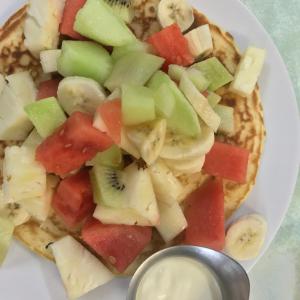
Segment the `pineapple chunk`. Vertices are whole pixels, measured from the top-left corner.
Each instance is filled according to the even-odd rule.
[[[33,126],[23,109],[23,105],[20,100],[12,90],[6,85],[4,88],[2,93],[0,97],[0,108],[1,106],[0,115],[0,140],[24,140],[28,135]]]
[[[71,236],[67,236],[52,244],[51,247],[60,274],[70,300],[72,299],[78,298],[97,287],[102,285],[113,279],[114,275],[93,255]]]
[[[43,166],[35,160],[35,153],[34,149],[24,147],[13,146],[5,148],[5,155],[3,163],[3,192],[5,201],[10,202],[19,202],[25,199],[44,196],[46,189],[46,172]]]
[[[65,4],[65,0],[46,0],[42,1],[38,0],[30,0],[27,18],[26,17],[24,28],[25,42],[25,46],[30,50],[32,54],[39,58],[40,51],[47,49],[56,49],[58,45],[59,39],[59,25],[61,21]]]
[[[49,73],[56,72],[58,71],[57,62],[58,59],[61,54],[61,50],[59,49],[55,49],[51,50],[44,50],[40,52],[40,59],[42,67],[44,73]]]
[[[195,58],[203,55],[207,55],[211,53],[213,50],[213,44],[212,37],[209,26],[210,25],[206,24],[198,27],[190,31],[186,34],[185,35],[186,40],[187,38],[189,48],[191,53]]]
[[[8,82],[8,86],[22,103],[23,107],[24,106],[33,102],[36,100],[37,90],[35,86],[34,82],[31,76],[28,71],[24,71],[26,72],[21,72],[13,74],[10,75],[5,78]]]
[[[236,93],[246,97],[251,95],[255,88],[257,81],[262,69],[264,62],[266,54],[266,50],[253,47],[249,47],[246,51],[241,60],[239,64],[233,81],[230,87],[232,91]]]
[[[51,210],[51,201],[54,193],[54,189],[59,180],[56,176],[50,175],[47,178],[47,187],[45,193],[41,196],[32,198],[28,198],[21,201],[22,206],[31,216],[40,221],[45,221],[49,215]]]
[[[166,243],[172,240],[181,232],[187,227],[187,222],[181,208],[177,202],[175,202],[171,205],[168,205],[164,203],[160,203],[159,206],[160,217],[160,221],[159,225],[156,225],[156,228]]]

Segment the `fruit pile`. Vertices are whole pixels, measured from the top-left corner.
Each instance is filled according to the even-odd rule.
[[[184,23],[171,23],[159,16],[163,29],[149,37],[146,43],[137,39],[126,24],[131,18],[130,8],[118,10],[102,0],[67,0],[65,7],[55,6],[56,1],[49,1],[43,10],[44,16],[39,24],[35,11],[41,9],[36,1],[32,1],[25,27],[26,44],[33,54],[40,56],[44,73],[57,73],[56,78],[41,83],[37,91],[28,72],[8,75],[1,85],[2,91],[0,98],[0,140],[24,141],[22,145],[6,147],[3,166],[2,211],[8,211],[13,203],[17,208],[12,220],[17,225],[26,222],[30,217],[42,223],[54,212],[69,230],[79,231],[83,241],[109,264],[119,272],[124,272],[151,241],[153,226],[167,244],[184,231],[181,241],[186,244],[206,246],[221,251],[225,244],[223,178],[243,184],[247,179],[248,150],[215,141],[215,132],[234,133],[234,108],[219,104],[221,98],[215,91],[233,81],[236,92],[244,84],[238,73],[235,78],[216,57],[212,57],[213,45],[211,33],[208,25],[201,26],[183,35],[182,31],[191,26]],[[92,286],[74,289],[68,281],[65,270],[72,267],[61,261],[67,250],[76,249],[90,265],[95,257],[69,236],[52,245],[53,252],[70,295],[76,297],[111,278],[110,272],[98,262],[93,265],[96,273],[102,268],[102,274]],[[183,187],[178,177],[198,173],[203,169],[205,173],[219,177],[207,182],[183,202]],[[63,38],[61,48],[56,50],[59,38],[58,28]],[[165,10],[167,1],[160,1],[160,11]],[[7,236],[12,234],[13,225],[8,227]],[[80,276],[76,270],[73,276]]]

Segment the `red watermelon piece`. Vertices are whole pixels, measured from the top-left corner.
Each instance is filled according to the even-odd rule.
[[[246,181],[248,165],[249,156],[250,152],[246,149],[216,141],[210,151],[206,156],[204,165],[203,170],[208,174],[222,177],[222,178],[234,181],[238,183],[245,183]]]
[[[112,146],[113,142],[106,134],[99,131],[92,126],[93,117],[89,115],[79,112],[75,112],[70,117],[60,128],[47,138],[37,147],[36,154],[36,160],[42,163],[48,173],[54,173],[58,175],[63,176],[79,168],[87,161],[93,158],[97,153],[105,150]]]
[[[53,79],[45,81],[44,81],[40,83],[38,87],[37,100],[39,100],[51,97],[57,97],[57,93],[58,87],[60,80],[58,79]]]
[[[60,33],[64,35],[66,35],[74,39],[79,40],[81,40],[85,38],[82,36],[73,29],[74,28],[74,24],[78,11],[83,7],[86,2],[86,0],[66,0],[66,1],[63,14],[62,22],[60,26]]]
[[[215,179],[210,179],[188,197],[186,201],[187,205],[185,210],[185,214],[188,224],[185,234],[184,243],[190,245],[207,247],[216,250],[221,250],[224,248],[225,238],[225,228],[224,224],[225,220],[224,215],[224,201],[223,184],[221,179],[213,178]]]
[[[88,171],[87,170],[83,170],[75,174],[70,176],[66,178],[61,181],[53,198],[52,202],[52,206],[58,216],[62,219],[66,226],[72,228],[80,224],[85,218],[92,216],[95,206],[93,199],[93,194]]]
[[[166,59],[164,67],[165,69],[170,64],[174,64],[178,65],[185,66],[191,65],[194,61],[194,59],[189,49],[187,40],[182,33],[178,25],[175,23],[150,36],[147,41],[153,46],[158,55]]]
[[[122,225],[105,225],[93,218],[86,222],[82,230],[82,240],[86,243],[98,254],[105,260],[115,267],[119,272],[123,272],[143,250],[151,240],[152,234],[152,227],[146,227]]]

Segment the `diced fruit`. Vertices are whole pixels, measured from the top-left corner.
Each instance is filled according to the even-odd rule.
[[[199,138],[192,138],[184,136],[177,134],[167,133],[164,146],[161,152],[160,156],[165,159],[177,160],[181,160],[190,159],[204,155],[209,152],[214,142],[214,134],[212,130],[207,126],[203,126],[202,133]]]
[[[163,65],[164,59],[160,57],[151,54],[140,52],[131,52],[126,54],[117,60],[109,77],[105,83],[105,87],[112,91],[124,84],[143,85],[148,81],[154,72],[158,70]]]
[[[192,81],[195,86],[199,91],[199,92],[203,92],[209,87],[210,83],[205,77],[202,72],[194,68],[189,68],[187,71],[188,78]]]
[[[123,56],[131,52],[140,52],[151,53],[151,46],[147,43],[143,42],[139,40],[136,40],[132,42],[123,46],[118,47],[114,47],[111,56],[114,61],[116,61],[120,59]]]
[[[159,220],[159,214],[156,197],[154,192],[149,170],[139,167],[137,163],[133,163],[124,169],[126,181],[125,188],[125,192],[129,203],[129,207],[134,209],[142,216],[150,221],[152,225],[158,224]]]
[[[167,120],[167,124],[170,129],[178,133],[188,136],[195,137],[199,136],[200,132],[200,126],[198,118],[196,113],[188,101],[181,92],[173,81],[164,73],[158,70],[154,75],[149,82],[148,85],[154,92],[158,90],[163,84],[168,88],[173,95],[175,100],[175,106],[171,115]]]
[[[86,0],[66,0],[65,6],[64,9],[62,21],[60,27],[60,33],[62,34],[78,40],[83,38],[81,35],[74,30],[74,25],[76,16],[78,12],[83,6],[86,2]]]
[[[110,167],[116,169],[122,169],[123,165],[123,160],[122,153],[121,149],[118,146],[114,145],[113,146],[106,150],[102,152],[97,153],[97,155],[90,161],[88,165],[91,166],[98,165],[98,164],[103,166]]]
[[[212,37],[208,23],[204,25],[200,26],[190,31],[184,35],[188,42],[189,49],[192,55],[196,58],[200,56],[206,56],[212,52],[213,50],[213,44]]]
[[[3,89],[2,93],[0,96],[0,105],[1,109],[0,112],[0,140],[14,140],[16,141],[23,140],[27,137],[33,126],[23,109],[24,105],[18,97],[14,93],[11,88],[6,85]]]
[[[179,201],[179,198],[183,190],[183,187],[180,181],[172,174],[171,170],[167,167],[164,162],[160,160],[156,161],[153,165],[148,168],[150,173],[153,186],[158,203],[163,203],[169,205],[173,204],[174,201]]]
[[[168,66],[168,74],[173,81],[179,82],[180,81],[181,77],[185,72],[187,69],[184,67],[178,65],[172,64]]]
[[[107,2],[105,3],[109,4],[114,14],[124,21],[125,23],[130,24],[132,21],[134,17],[134,9],[132,5],[128,5],[123,3],[115,2]]]
[[[44,81],[40,83],[38,89],[37,100],[39,100],[52,97],[57,97],[57,93],[60,80],[58,79],[52,79],[50,80]]]
[[[8,218],[4,218],[0,217],[0,241],[1,239],[0,248],[0,265],[2,264],[5,258],[9,248],[13,235],[14,227],[14,223],[10,220]]]
[[[174,111],[176,102],[175,97],[170,89],[167,84],[163,84],[156,90],[158,91],[154,91],[154,96],[156,113],[160,116],[167,119],[171,117]]]
[[[37,130],[38,134],[42,137],[45,138],[53,133],[55,129],[62,125],[66,121],[66,117],[62,109],[55,98],[51,97],[46,99],[40,100],[26,106],[25,110],[29,118],[32,122]]]
[[[116,144],[120,144],[121,140],[121,136],[122,120],[121,101],[118,99],[114,100],[112,100],[104,103],[99,106],[97,110],[96,114],[100,114],[101,118],[103,121],[107,130],[107,133],[112,139]]]
[[[21,202],[22,208],[26,210],[30,215],[31,216],[39,221],[43,222],[46,220],[50,213],[51,209],[51,203],[54,192],[54,190],[59,180],[56,176],[48,175],[47,180],[47,187],[45,193],[41,196],[32,198],[24,199]]]
[[[156,225],[156,228],[166,243],[171,241],[172,240],[187,227],[187,222],[182,210],[178,203],[179,202],[174,201],[172,204],[168,204],[162,203],[159,204],[160,220],[160,221],[159,225]]]
[[[87,0],[86,4],[79,11],[77,15],[75,20],[74,29],[82,35],[98,42],[105,45],[110,46],[121,46],[129,43],[135,40],[135,36],[125,24],[125,22],[119,17],[115,15],[111,7],[103,0]]]
[[[105,124],[102,118],[102,117],[98,111],[96,111],[94,115],[93,124],[94,127],[100,131],[104,133],[108,133],[108,129]]]
[[[213,92],[208,92],[207,99],[211,107],[213,108],[221,101],[222,97],[217,94]]]
[[[84,225],[82,232],[82,237],[85,243],[86,243],[98,254],[109,263],[115,267],[119,272],[123,272],[145,248],[151,240],[152,235],[152,231],[151,227],[130,226],[124,225],[105,225],[94,219],[92,219]]]
[[[44,1],[34,0],[29,0],[29,8],[27,11],[27,15],[24,26],[25,44],[26,48],[33,54],[38,58],[40,51],[47,49],[56,49],[59,41],[59,25],[61,21],[64,9],[65,1],[58,1],[48,0]]]
[[[105,134],[100,132],[92,126],[92,116],[79,112],[74,112],[59,130],[50,136],[37,148],[36,155],[36,159],[41,162],[49,173],[54,173],[58,175],[64,175],[81,167],[86,161],[90,160],[95,156],[97,152],[106,150],[113,144],[112,140]]]
[[[118,88],[114,89],[106,99],[107,100],[111,100],[120,99],[121,97],[121,88]]]
[[[119,145],[119,147],[135,158],[138,159],[140,158],[140,154],[138,150],[129,139],[127,135],[127,133],[125,129],[123,127],[121,130],[121,141]]]
[[[57,64],[58,57],[61,55],[61,50],[59,49],[54,49],[52,50],[44,50],[40,52],[40,59],[43,71],[43,72],[47,74],[48,73],[56,72],[58,71]]]
[[[8,86],[13,92],[21,101],[24,105],[29,104],[35,101],[37,92],[34,81],[33,80],[29,72],[25,71],[26,72],[21,72],[12,74],[6,77],[7,83],[8,81]]]
[[[151,226],[151,225],[150,221],[138,214],[134,209],[126,208],[114,208],[105,206],[101,204],[98,204],[95,211],[93,215],[93,217],[97,219],[104,224],[115,224],[128,225],[147,226]]]
[[[211,57],[213,58],[210,58],[195,64],[195,65],[192,66],[200,70],[208,80],[210,82],[209,89],[210,91],[214,91],[223,86],[227,84],[233,80],[233,77],[220,61],[215,57]]]
[[[186,200],[187,205],[185,210],[185,214],[188,224],[185,234],[184,244],[186,244],[211,248],[215,250],[222,250],[224,247],[225,239],[224,216],[224,197],[222,180],[218,179],[210,179],[190,195]]]
[[[217,176],[240,183],[245,183],[246,181],[248,164],[249,156],[250,152],[246,149],[216,141],[209,153],[206,156],[205,164],[203,168],[205,172],[211,175]]]
[[[71,236],[66,236],[50,245],[57,266],[68,295],[69,299],[76,299],[84,295],[90,291],[112,280],[114,276],[103,264],[82,245]]]
[[[193,24],[194,20],[194,16],[193,7],[185,0],[161,0],[158,5],[157,14],[158,19],[162,27],[166,27],[172,24],[176,23],[180,27],[181,31],[185,31]]]
[[[234,131],[234,109],[231,107],[218,104],[218,105],[215,106],[215,112],[220,116],[221,120],[221,122],[218,130],[222,131],[228,134],[232,134]]]
[[[173,24],[154,34],[148,38],[148,42],[152,45],[158,54],[160,56],[166,59],[165,65],[174,64],[183,66],[187,66],[193,63],[194,59],[189,50],[187,41],[182,34],[177,24]]]
[[[69,116],[76,111],[93,114],[95,113],[97,107],[103,102],[106,97],[105,92],[101,85],[96,81],[92,79],[83,77],[75,76],[63,78],[58,87],[58,99],[60,104]]]
[[[69,41],[65,40],[62,44],[62,53],[58,60],[58,72],[65,77],[72,76],[80,76],[90,78],[102,83],[105,81],[111,72],[112,68],[112,60],[107,50],[106,50],[101,46],[97,44],[92,42],[82,41]]]
[[[149,121],[155,120],[155,107],[154,103],[153,92],[148,88],[140,86],[128,85],[123,84],[122,87],[122,118],[123,124],[128,126],[135,125]]]
[[[45,170],[41,164],[35,160],[35,153],[34,149],[25,147],[12,146],[5,148],[5,155],[3,163],[3,192],[5,201],[12,202],[20,202],[24,199],[38,197],[44,195],[46,188],[46,174]]]
[[[121,171],[113,168],[100,165],[96,164],[93,168],[90,175],[94,193],[94,201],[99,204],[103,203],[105,205],[109,207],[118,208],[124,208],[128,207],[128,199],[126,198],[125,187],[126,189],[125,182],[124,173]]]
[[[266,50],[253,47],[249,47],[244,54],[239,64],[233,81],[230,86],[231,90],[243,96],[250,96],[254,89],[263,66],[266,54]]]
[[[61,181],[53,198],[52,206],[57,214],[63,221],[68,227],[72,228],[80,224],[84,220],[88,217],[92,215],[95,208],[95,204],[93,202],[93,194],[88,171],[87,170],[83,170],[78,173],[70,176],[66,178]]]
[[[204,164],[205,160],[205,155],[201,155],[199,156],[194,158],[179,160],[167,160],[166,158],[165,162],[170,169],[176,174],[190,174],[199,173],[201,170]]]
[[[220,124],[220,117],[217,115],[209,104],[207,99],[199,92],[193,83],[189,78],[188,75],[184,74],[181,78],[179,87],[180,89],[189,101],[201,119],[212,129],[216,132]]]

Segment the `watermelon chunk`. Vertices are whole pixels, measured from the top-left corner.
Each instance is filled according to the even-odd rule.
[[[87,170],[83,170],[78,173],[74,175],[70,176],[65,179],[61,181],[55,194],[52,202],[52,206],[55,211],[61,218],[67,226],[71,228],[76,226],[80,224],[83,220],[92,215],[95,208],[95,205],[93,201],[93,196],[92,189],[89,177],[89,174]]]
[[[202,169],[208,174],[222,177],[222,178],[234,181],[238,183],[244,183],[246,182],[248,162],[250,152],[246,149],[216,141],[210,151],[206,156],[205,163]]]
[[[143,250],[147,244],[151,241],[152,233],[152,227],[146,227],[122,225],[105,225],[95,219],[91,219],[85,223],[82,232],[82,237],[85,243],[86,243],[98,254],[104,259],[116,268],[119,272],[123,272]]]
[[[79,40],[85,39],[84,37],[74,30],[74,25],[77,13],[83,7],[86,2],[86,0],[66,0],[66,1],[63,14],[62,22],[60,26],[60,33],[64,35],[66,35],[74,39]]]
[[[81,167],[86,161],[90,160],[95,156],[97,152],[103,151],[112,146],[113,142],[106,134],[99,131],[92,126],[92,116],[81,112],[74,112],[71,116],[61,127],[46,139],[37,147],[36,154],[36,160],[42,163],[48,173],[54,173],[58,175],[63,176]]]
[[[187,66],[193,63],[194,59],[189,49],[187,40],[182,33],[178,25],[175,23],[171,25],[154,34],[148,38],[148,42],[153,46],[158,55],[166,59],[164,67],[167,71],[168,64],[174,64],[182,66]]]
[[[99,106],[97,110],[97,113],[99,113],[108,131],[108,134],[116,144],[120,144],[121,142],[121,136],[122,120],[121,103],[120,99],[115,99],[117,100],[112,100],[104,103]]]
[[[221,250],[224,248],[225,238],[224,215],[224,201],[223,184],[221,179],[210,179],[190,195],[187,200],[187,205],[185,210],[185,214],[188,224],[188,226],[185,232],[185,236],[184,243],[186,244],[207,247],[216,250]]]
[[[58,87],[60,80],[58,79],[53,79],[45,81],[44,81],[39,84],[37,96],[37,100],[39,100],[52,97],[57,97],[57,93]]]

